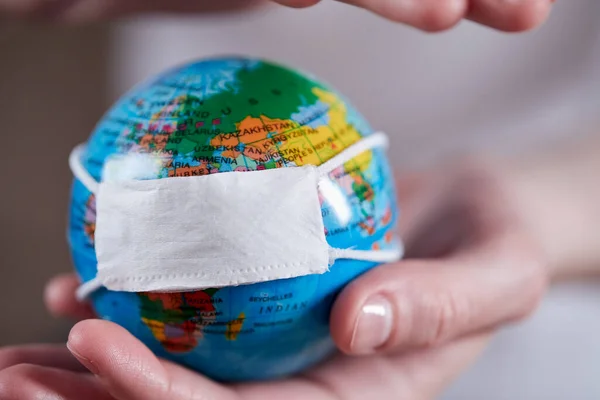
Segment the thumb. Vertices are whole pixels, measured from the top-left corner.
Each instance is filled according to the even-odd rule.
[[[67,345],[72,354],[102,382],[110,394],[118,400],[146,400],[183,399],[187,400],[200,399],[230,400],[234,397],[228,390],[205,378],[181,367],[158,359],[147,347],[123,328],[111,322],[99,320],[87,320],[79,323],[72,328]]]
[[[331,321],[331,333],[338,347],[347,354],[370,354],[380,352],[398,351],[435,345],[460,336],[493,327],[501,323],[521,319],[534,310],[545,288],[546,280],[542,265],[534,254],[530,254],[518,237],[510,239],[502,238],[460,255],[445,259],[411,260],[375,268],[347,286],[338,298],[332,310]]]

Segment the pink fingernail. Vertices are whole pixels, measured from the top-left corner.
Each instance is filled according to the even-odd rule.
[[[391,303],[386,297],[378,294],[373,296],[366,301],[356,322],[350,347],[353,354],[371,354],[388,341],[392,331],[393,320]]]

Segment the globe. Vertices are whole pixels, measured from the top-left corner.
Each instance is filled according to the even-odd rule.
[[[96,180],[101,181],[105,161],[113,154],[156,153],[168,160],[152,178],[185,177],[236,171],[254,171],[323,163],[373,131],[369,124],[339,92],[311,76],[272,61],[237,56],[201,59],[178,66],[139,84],[115,103],[96,126],[81,157],[81,163]],[[104,288],[93,293],[90,300],[98,317],[119,324],[144,343],[158,356],[183,365],[218,381],[252,381],[278,378],[299,372],[327,359],[336,349],[330,334],[329,317],[334,299],[348,283],[378,264],[374,262],[339,260],[325,273],[244,285],[171,293],[150,292],[144,293],[110,291]],[[329,193],[321,192],[320,198],[327,242],[334,247],[364,249],[398,249],[400,245],[395,229],[398,212],[391,170],[384,149],[374,149],[358,155],[331,174],[331,181],[352,207],[342,217],[335,207]],[[73,263],[82,283],[95,278],[97,265],[94,244],[96,216],[95,197],[75,178],[71,190],[68,237]]]

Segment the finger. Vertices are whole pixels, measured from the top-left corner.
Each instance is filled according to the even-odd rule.
[[[556,0],[473,0],[469,10],[468,18],[474,21],[491,27],[499,30],[513,32],[526,31],[537,27],[543,23],[549,15],[553,4]]]
[[[373,12],[387,19],[409,25],[425,31],[434,32],[446,30],[454,26],[461,21],[466,14],[469,6],[468,0],[356,0],[338,0],[346,3],[355,5]]]
[[[0,372],[0,399],[6,400],[29,399],[94,400],[114,400],[92,375],[28,364],[21,364],[4,370]]]
[[[467,253],[447,259],[420,261],[407,261],[375,268],[357,280],[349,284],[336,301],[332,310],[331,323],[332,336],[340,349],[347,354],[368,354],[432,346],[456,337],[503,323],[520,319],[531,313],[538,304],[546,285],[545,274],[536,254],[529,254],[523,247],[522,238],[516,237],[509,240],[504,238]]]
[[[63,345],[29,345],[27,346],[21,346],[7,347],[0,349],[0,371],[21,364],[31,364],[68,370],[79,372],[83,372],[87,371],[72,355]]]
[[[108,391],[118,400],[150,400],[208,398],[216,400],[230,400],[234,398],[233,392],[201,376],[176,365],[159,360],[150,350],[123,328],[113,323],[100,320],[88,320],[79,323],[71,330],[67,346],[76,358],[103,382]]]
[[[83,303],[77,300],[75,296],[76,290],[81,283],[74,274],[64,274],[54,278],[47,284],[44,295],[46,305],[50,312],[56,316],[67,317],[78,319],[83,319],[94,318],[95,315],[91,307],[88,303]]]

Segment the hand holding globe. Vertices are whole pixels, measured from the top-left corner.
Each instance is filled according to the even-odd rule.
[[[398,221],[409,246],[409,259],[389,266],[373,268],[348,284],[334,301],[329,326],[333,343],[344,353],[366,357],[337,356],[290,379],[257,384],[218,385],[198,374],[154,355],[159,352],[181,354],[197,344],[197,317],[189,320],[195,325],[176,326],[182,317],[195,313],[213,324],[212,313],[217,317],[210,290],[168,295],[152,293],[138,294],[140,303],[145,296],[155,303],[148,314],[174,325],[176,329],[166,329],[167,324],[142,323],[151,333],[140,340],[118,324],[109,321],[91,320],[78,323],[71,332],[67,350],[62,346],[25,346],[0,350],[0,398],[54,396],[74,398],[133,400],[211,398],[220,400],[269,398],[304,399],[365,398],[365,393],[380,398],[408,398],[431,399],[477,356],[488,336],[486,330],[506,322],[522,318],[532,311],[543,289],[548,273],[543,267],[523,224],[515,214],[516,209],[506,171],[486,164],[470,164],[413,177],[403,175],[396,178],[404,216]],[[437,30],[449,27],[464,17],[498,29],[521,30],[535,27],[547,16],[552,0],[500,3],[486,0],[444,1],[442,7],[431,7],[432,1],[394,2],[409,7],[403,10],[377,8],[378,1],[356,1],[352,3],[423,30]],[[0,0],[0,8],[9,15],[27,12],[84,20],[146,10],[150,2],[135,1],[111,2],[78,1],[54,2]],[[75,302],[75,292],[81,281],[72,274],[54,279],[48,286],[46,296],[48,307],[56,314],[85,319],[99,317],[87,304]],[[74,256],[80,276],[91,280],[93,260],[90,256],[95,234],[96,205],[94,196],[88,196],[83,207],[74,187],[73,205],[85,210],[83,229],[86,249]],[[223,324],[222,336],[239,338],[248,319],[238,316]],[[162,2],[159,8],[175,11],[203,11],[204,2]],[[106,313],[100,316],[110,320],[110,296],[100,290],[93,298],[95,308]],[[132,327],[140,322],[134,309],[117,316],[121,325]],[[139,144],[157,149],[165,139],[159,137],[155,142],[139,140]],[[98,177],[98,166],[90,155],[85,165]],[[281,0],[291,6],[311,6],[315,1],[299,2]],[[170,168],[192,168],[198,165],[173,162]],[[135,304],[130,296],[122,299],[115,296],[116,303]],[[153,341],[160,344],[150,351],[146,344]],[[115,144],[98,143],[98,149]],[[233,7],[249,3],[232,1]],[[81,371],[91,371],[96,377],[89,376]],[[215,371],[224,365],[219,359]],[[271,298],[257,296],[267,303]],[[276,299],[289,300],[285,295]],[[370,328],[363,329],[366,320]]]
[[[94,246],[98,229],[96,196],[78,179],[73,186],[69,241],[79,277],[60,277],[49,284],[46,296],[48,307],[58,315],[106,319],[82,321],[72,329],[67,346],[24,347],[4,350],[0,389],[2,395],[42,393],[74,398],[134,400],[212,398],[220,400],[286,397],[302,399],[364,398],[365,392],[379,398],[432,398],[474,359],[488,339],[487,329],[529,315],[542,293],[547,277],[529,232],[524,226],[506,172],[488,163],[469,163],[413,176],[401,174],[393,185],[382,149],[371,147],[350,159],[329,178],[344,196],[336,197],[353,205],[343,218],[325,207],[320,212],[330,247],[376,252],[397,249],[396,220],[407,244],[407,260],[390,264],[340,259],[326,273],[234,286],[163,292],[120,292],[97,286],[89,292],[94,311],[73,298],[81,281],[93,282],[97,266]],[[152,181],[206,177],[236,173],[234,159],[245,160],[243,174],[299,168],[298,161],[320,166],[367,138],[376,136],[364,119],[340,95],[309,77],[256,59],[250,64],[269,68],[267,92],[253,86],[262,96],[241,97],[246,108],[284,93],[271,82],[297,83],[292,93],[303,93],[298,103],[271,101],[271,112],[288,111],[291,125],[318,110],[317,118],[307,120],[323,126],[284,126],[285,115],[265,116],[282,121],[246,120],[250,125],[242,138],[255,136],[263,146],[260,153],[248,150],[254,142],[238,146],[226,142],[233,137],[215,128],[227,122],[206,111],[192,112],[185,106],[212,106],[206,103],[167,100],[171,93],[154,84],[166,78],[171,90],[193,89],[210,92],[213,101],[223,90],[241,94],[230,72],[223,78],[214,70],[199,82],[188,74],[201,64],[194,64],[182,82],[175,79],[186,67],[168,73],[134,89],[105,116],[79,160],[93,182],[102,181],[102,170],[117,181],[136,178],[120,168],[105,168],[107,159],[126,154],[162,154],[164,163],[136,171],[137,178]],[[298,129],[313,137],[327,136],[311,151],[291,150],[299,144],[285,135]],[[222,386],[189,368],[221,380],[233,381],[295,376],[261,383],[238,383]],[[148,89],[158,97],[149,105],[134,94]],[[178,125],[153,121],[176,116],[192,119]],[[393,187],[397,186],[403,217],[398,219]],[[342,132],[351,133],[352,139],[342,145],[335,138]],[[234,110],[217,103],[216,112],[234,116]],[[99,378],[79,374],[83,367]],[[326,205],[332,201],[324,197],[317,202]],[[340,220],[353,229],[340,229]],[[180,130],[191,143],[177,137]],[[243,67],[237,73],[257,72]],[[216,140],[202,147],[200,141]],[[148,114],[146,107],[160,108]],[[301,108],[301,112],[291,112],[291,107]],[[349,356],[335,354],[336,348]]]

